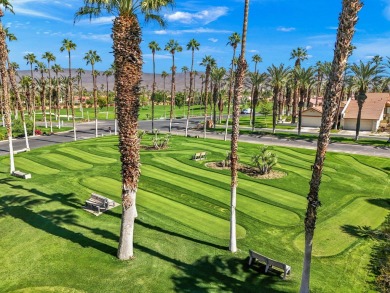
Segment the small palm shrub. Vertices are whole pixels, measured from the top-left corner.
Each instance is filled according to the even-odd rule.
[[[254,155],[253,155],[251,160],[252,162],[258,170],[261,175],[267,174],[271,172],[272,168],[277,164],[277,158],[276,154],[271,152],[266,146],[264,146],[259,149],[259,153]]]
[[[231,152],[226,152],[226,156],[225,159],[220,162],[220,165],[223,167],[230,167],[231,165]]]
[[[169,141],[171,136],[170,134],[164,135],[166,136],[160,137],[158,135],[158,131],[155,131],[155,135],[152,142],[153,142],[153,147],[158,150],[160,149],[164,149],[168,147]]]

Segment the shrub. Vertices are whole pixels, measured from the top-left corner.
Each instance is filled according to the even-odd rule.
[[[277,163],[277,155],[268,150],[268,147],[264,146],[259,149],[259,153],[252,156],[252,163],[258,168],[259,172],[261,175],[268,174]]]
[[[35,135],[42,135],[42,131],[40,129],[36,129],[35,131]]]
[[[24,129],[23,124],[21,119],[16,119],[14,120],[13,121],[12,127],[13,135],[14,137],[18,137],[20,136],[24,137]],[[28,134],[29,135],[33,134],[32,133],[32,121],[28,119],[25,120]]]
[[[223,167],[230,167],[231,165],[231,152],[226,152],[226,156],[225,159],[220,162],[220,163],[222,166]]]
[[[5,134],[1,132],[0,133],[0,141],[5,139]]]
[[[164,149],[168,147],[168,144],[171,136],[172,135],[168,134],[163,137],[158,137],[158,131],[156,131],[153,140],[153,147],[156,149]]]

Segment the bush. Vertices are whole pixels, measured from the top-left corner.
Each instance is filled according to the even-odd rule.
[[[158,137],[158,131],[156,131],[153,140],[153,147],[156,149],[164,149],[168,147],[168,144],[171,136],[172,135],[168,134],[163,137]]]
[[[277,155],[268,150],[268,147],[264,146],[259,149],[259,154],[252,156],[252,163],[254,163],[255,167],[257,167],[261,175],[268,174],[277,163]]]
[[[16,119],[14,120],[13,121],[12,128],[14,138],[15,137],[24,137],[24,129],[23,124],[21,119]],[[32,133],[33,123],[31,120],[27,119],[25,120],[27,129],[28,135],[31,135]]]
[[[42,135],[42,131],[40,129],[36,129],[35,131],[35,135]]]
[[[226,156],[225,159],[220,162],[221,166],[224,167],[230,167],[231,165],[231,152],[226,152]]]
[[[3,140],[5,140],[5,134],[1,132],[0,133],[0,141]]]

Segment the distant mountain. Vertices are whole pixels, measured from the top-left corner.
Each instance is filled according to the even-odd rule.
[[[85,70],[85,74],[82,75],[82,79],[83,85],[88,90],[92,90],[92,79],[91,70]],[[151,90],[153,82],[153,74],[149,73],[143,73],[141,85],[146,87]],[[184,88],[184,83],[185,77],[184,73],[177,73],[175,80],[176,87],[176,91],[182,91]],[[158,91],[164,89],[164,81],[160,74],[156,74],[156,83]],[[104,87],[106,89],[106,77],[101,75],[97,77],[97,85],[99,89],[103,83]],[[165,89],[166,91],[170,91],[171,87],[171,74],[166,78]],[[199,77],[201,73],[199,73],[195,81],[195,88],[199,91],[201,87],[201,81],[200,77]],[[26,75],[30,76],[30,70],[19,70],[17,75],[22,76]],[[108,77],[109,89],[112,89],[114,85],[114,76]],[[59,76],[68,76],[68,69],[64,69],[64,72],[60,73]],[[42,75],[38,72],[34,72],[34,78],[39,79]],[[187,73],[186,81],[187,83],[187,88],[189,88],[189,73]],[[77,76],[76,70],[72,69],[71,73],[73,77]],[[51,76],[55,77],[54,72],[51,72]],[[48,76],[47,72],[44,76]]]

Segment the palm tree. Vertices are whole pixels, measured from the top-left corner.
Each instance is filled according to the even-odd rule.
[[[68,89],[67,87],[68,96],[67,101],[69,102],[70,101],[71,102],[71,106],[73,122],[74,139],[75,141],[77,140],[76,133],[75,112],[74,107],[74,102],[72,85],[71,64],[71,51],[76,49],[77,45],[72,41],[68,39],[64,39],[62,42],[62,46],[60,48],[60,52],[64,52],[66,50],[68,53]],[[68,108],[68,103],[66,103],[67,114],[67,118],[69,121]]]
[[[61,93],[60,88],[59,73],[64,71],[63,70],[62,67],[58,64],[54,64],[52,67],[53,72],[55,73],[56,77],[55,82],[56,80],[56,104],[57,114],[56,116],[58,120],[58,128],[62,127],[61,126],[60,111],[60,95]]]
[[[86,65],[92,64],[91,65],[92,69],[93,87],[93,97],[94,103],[95,123],[95,137],[98,137],[98,126],[97,107],[97,92],[96,73],[94,67],[94,66],[96,62],[100,62],[102,61],[100,56],[98,55],[96,51],[90,50],[89,50],[85,55],[83,59],[86,61]]]
[[[108,119],[109,102],[109,83],[108,81],[109,77],[113,75],[113,71],[110,69],[103,71],[103,75],[105,76],[106,80],[106,108],[107,112],[106,115],[106,119]]]
[[[270,78],[270,84],[273,89],[273,133],[275,133],[277,116],[277,110],[278,100],[280,93],[282,89],[286,84],[290,75],[290,67],[284,67],[284,64],[280,64],[278,68],[276,66],[272,64],[271,66],[267,68]]]
[[[33,71],[33,65],[36,64],[37,60],[35,54],[31,53],[29,53],[25,55],[24,58],[27,62],[27,64],[30,64],[30,72],[31,82],[30,87],[31,85],[30,91],[31,105],[31,109],[33,117],[33,136],[35,136],[35,128],[36,124],[35,117],[35,81]]]
[[[206,67],[205,74],[204,96],[204,133],[203,137],[206,138],[207,120],[207,115],[208,95],[208,88],[211,71],[211,68],[215,66],[215,59],[208,55],[203,58],[201,63],[199,64]]]
[[[238,180],[238,146],[239,124],[239,118],[240,114],[239,107],[242,94],[245,75],[247,68],[247,63],[245,59],[246,41],[248,20],[249,4],[249,0],[245,0],[244,13],[243,27],[241,51],[239,58],[235,80],[233,102],[233,117],[231,141],[231,205],[230,237],[230,243],[229,248],[232,253],[237,252],[236,233],[236,203]]]
[[[296,79],[297,83],[298,93],[299,91],[300,100],[298,104],[299,111],[298,116],[298,135],[302,134],[301,133],[302,117],[302,112],[304,105],[304,101],[306,97],[309,87],[313,84],[314,80],[314,76],[315,70],[311,67],[307,68],[307,69],[299,67],[298,67],[294,69],[294,75]],[[307,98],[310,99],[310,96]]]
[[[52,108],[52,82],[51,77],[50,62],[55,62],[56,60],[56,58],[53,53],[52,53],[48,51],[42,55],[42,59],[45,59],[47,62],[47,66],[49,82],[49,118],[50,130],[51,134],[53,132],[52,119],[52,112],[51,114]]]
[[[186,81],[186,77],[188,70],[189,70],[187,66],[183,66],[182,69],[181,67],[182,73],[184,73],[184,91],[185,93],[187,88]]]
[[[254,74],[257,75],[258,73],[257,68],[257,64],[263,61],[260,55],[258,54],[256,54],[252,56],[252,62],[254,62],[255,66],[254,70]],[[255,107],[253,105],[254,85],[252,83],[251,94],[251,105],[252,110],[250,114],[250,117],[252,118],[254,114],[255,111]],[[250,124],[252,124],[253,120],[253,119],[250,119]]]
[[[155,55],[156,51],[160,51],[161,49],[158,43],[154,41],[151,41],[148,46],[151,51],[152,51],[153,67],[153,82],[151,99],[152,103],[152,133],[154,133],[154,105],[155,99],[156,83],[155,64]]]
[[[163,82],[164,96],[163,107],[164,105],[164,119],[166,119],[166,112],[165,108],[166,104],[166,79],[169,75],[166,71],[162,71],[161,76],[163,78]]]
[[[173,115],[173,107],[175,103],[175,75],[176,71],[175,62],[175,54],[176,52],[180,52],[182,51],[182,47],[178,44],[178,42],[171,39],[166,45],[164,49],[164,50],[169,52],[172,56],[172,61],[171,74],[172,72],[171,81],[171,98],[170,113],[170,117],[169,132],[171,132],[172,123]]]
[[[78,88],[79,101],[80,105],[80,109],[82,117],[83,118],[84,118],[83,111],[83,88],[82,75],[85,74],[85,70],[83,68],[80,68],[76,69],[77,76]]]
[[[122,260],[133,258],[133,242],[134,220],[137,215],[136,206],[136,194],[140,172],[139,165],[139,140],[137,135],[138,127],[137,123],[139,103],[139,91],[142,72],[142,56],[140,47],[141,37],[141,30],[138,20],[137,14],[143,14],[146,20],[156,20],[163,24],[162,20],[157,14],[163,7],[173,4],[173,0],[143,0],[140,4],[138,1],[132,2],[125,0],[114,1],[110,0],[84,0],[85,6],[78,11],[77,16],[86,15],[93,16],[100,15],[102,9],[116,14],[113,25],[113,44],[115,64],[116,71],[115,76],[118,121],[119,123],[119,149],[121,154],[122,168],[122,214],[121,231],[118,252],[118,258]]]
[[[341,92],[345,68],[348,56],[351,50],[350,45],[354,32],[354,28],[357,21],[357,14],[363,5],[359,0],[344,0],[342,3],[342,10],[339,19],[339,24],[333,59],[331,74],[325,90],[322,119],[317,145],[317,150],[315,160],[312,166],[312,175],[310,183],[309,193],[307,197],[308,201],[305,221],[305,248],[302,277],[300,289],[300,293],[310,293],[310,276],[312,249],[314,233],[317,216],[317,210],[321,203],[318,196],[326,152],[329,142],[329,136],[333,121],[334,114],[337,108],[337,99]]]
[[[301,62],[308,59],[308,57],[307,50],[303,48],[299,47],[297,49],[293,49],[291,53],[290,60],[295,58],[295,63],[294,68],[302,67],[301,66]],[[292,119],[292,123],[296,123],[297,112],[298,98],[298,89],[295,85],[294,87],[293,98],[293,104]],[[293,83],[296,84],[296,81]]]
[[[228,110],[226,123],[225,128],[225,132],[224,139],[226,142],[227,136],[228,125],[230,118],[230,112],[231,102],[233,91],[234,68],[235,63],[234,61],[236,58],[235,53],[236,55],[236,50],[238,45],[241,41],[241,39],[240,35],[236,32],[234,32],[229,38],[229,42],[226,44],[229,45],[233,48],[233,54],[231,63],[230,74],[229,82],[228,101]]]
[[[258,103],[259,99],[259,93],[260,95],[262,85],[267,81],[268,75],[265,73],[260,74],[257,72],[255,73],[249,73],[249,76],[250,82],[253,88],[252,99],[252,112],[251,110],[252,116],[252,132],[254,131],[255,127],[256,111],[256,107]]]
[[[383,73],[383,69],[379,62],[369,62],[365,64],[361,60],[358,64],[351,64],[350,69],[354,75],[353,80],[354,85],[359,89],[358,95],[356,97],[358,105],[358,114],[357,119],[355,140],[358,140],[359,136],[361,117],[362,108],[367,97],[366,94],[369,86],[374,85],[380,78],[379,74]]]
[[[226,73],[226,69],[222,67],[218,68],[219,67],[214,67],[211,72],[211,78],[214,82],[213,87],[213,95],[212,93],[213,99],[213,119],[214,129],[216,126],[216,109],[217,103],[220,97],[220,93],[222,85],[222,81]]]
[[[45,128],[47,128],[46,111],[46,104],[45,100],[46,88],[46,82],[44,78],[44,74],[47,70],[46,66],[43,62],[37,61],[35,70],[40,72],[41,76],[40,82],[37,83],[40,84],[40,88],[41,104],[42,116],[44,120],[45,126]]]
[[[189,119],[190,113],[191,99],[193,99],[194,83],[194,69],[193,71],[194,63],[194,56],[195,50],[199,50],[200,45],[198,41],[194,39],[191,39],[187,44],[187,50],[191,50],[192,56],[191,60],[190,79],[190,85],[188,97],[188,106],[185,133],[186,138],[188,133]]]
[[[13,154],[12,133],[11,112],[10,103],[10,99],[8,87],[8,83],[6,66],[8,58],[8,51],[6,41],[6,33],[3,28],[1,21],[0,22],[0,71],[2,87],[2,92],[4,108],[4,116],[8,139],[9,143],[10,161],[10,173],[12,174],[15,170],[14,158]],[[12,5],[8,1],[2,0],[1,3],[5,10],[10,10],[13,14]],[[4,16],[4,12],[0,8],[0,20]]]

